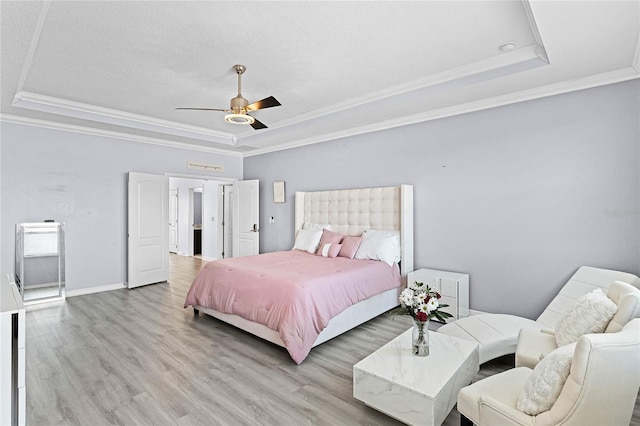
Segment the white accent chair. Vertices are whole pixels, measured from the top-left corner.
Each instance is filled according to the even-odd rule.
[[[632,417],[640,384],[640,319],[632,319],[621,331],[612,333],[587,334],[580,337],[575,348],[569,375],[563,386],[557,399],[550,409],[532,417],[516,408],[519,396],[533,370],[526,367],[515,368],[481,380],[462,389],[458,395],[457,408],[461,415],[461,425],[468,425],[472,422],[478,425],[534,425],[538,426],[551,425],[628,425]]]
[[[554,330],[543,329],[539,330],[531,329],[521,329],[519,335],[516,349],[515,362],[515,366],[520,367],[524,366],[533,369],[543,357],[554,350],[558,347]],[[640,289],[621,281],[615,281],[608,290],[607,297],[613,301],[618,307],[618,309],[606,328],[605,333],[619,332],[631,319],[640,317]]]
[[[530,319],[508,314],[480,314],[462,318],[441,327],[437,331],[453,336],[474,341],[479,344],[480,364],[504,355],[515,353],[519,334],[521,329],[531,329],[537,332],[543,329],[553,330],[556,324],[562,316],[574,303],[581,296],[595,289],[600,287],[606,294],[614,281],[621,281],[640,289],[640,278],[629,273],[586,266],[581,266],[563,287],[549,305],[535,321]]]

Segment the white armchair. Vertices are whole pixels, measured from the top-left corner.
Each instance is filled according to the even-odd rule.
[[[533,369],[543,357],[557,348],[556,338],[554,330],[546,329],[538,330],[529,328],[520,330],[516,349],[515,362],[516,367],[528,367]],[[607,297],[617,305],[618,309],[606,328],[605,333],[617,332],[621,330],[631,319],[640,317],[640,289],[621,281],[615,281],[608,290]]]
[[[474,341],[479,343],[480,363],[505,355],[515,353],[520,329],[531,329],[537,332],[543,329],[553,330],[557,322],[579,297],[597,288],[601,288],[606,294],[614,281],[621,281],[640,289],[640,279],[635,275],[629,273],[586,266],[581,266],[563,287],[549,305],[536,320],[508,314],[484,314],[474,315],[456,320],[439,328],[439,332]]]
[[[563,384],[558,397],[549,410],[536,415],[528,415],[516,408],[519,396],[534,370],[524,367],[518,367],[484,379],[464,388],[459,392],[457,409],[461,414],[461,425],[467,425],[472,422],[478,425],[527,425],[531,426],[558,425],[629,425],[632,416],[640,384],[640,319],[632,319],[620,332],[583,335],[577,342],[571,363],[569,375]]]

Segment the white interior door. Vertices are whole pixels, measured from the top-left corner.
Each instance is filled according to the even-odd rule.
[[[169,177],[163,176],[130,172],[128,182],[128,287],[132,288],[148,284],[167,281],[169,277],[169,229],[168,225],[169,207]]]
[[[230,184],[219,184],[218,187],[218,240],[217,257],[221,259],[225,258],[232,257],[232,241],[233,237],[232,232],[232,222],[233,220],[230,213],[232,211],[231,206],[231,195],[233,191],[233,186]]]
[[[224,210],[223,214],[224,226],[224,257],[233,257],[233,219],[232,215],[234,199],[233,185],[226,185],[224,193]]]
[[[177,253],[178,247],[178,189],[176,188],[170,190],[169,199],[169,251],[173,253]]]
[[[233,222],[232,227],[233,240],[232,244],[233,248],[233,257],[238,257],[259,254],[259,180],[249,180],[233,182],[232,211]]]

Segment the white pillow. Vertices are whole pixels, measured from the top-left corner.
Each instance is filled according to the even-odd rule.
[[[618,332],[632,319],[640,316],[640,289],[625,282],[618,281],[614,281],[607,293],[607,297],[613,300],[617,305],[617,311],[607,326],[605,333]]]
[[[315,230],[305,229],[301,229],[297,233],[293,249],[305,251],[311,253],[316,253],[320,240],[322,236],[322,230],[320,229]]]
[[[596,333],[603,333],[617,310],[617,305],[610,299],[605,294],[602,290],[598,288],[578,298],[574,304],[561,318],[555,326],[555,335],[558,346],[563,346],[577,341],[579,337],[585,334]]]
[[[574,343],[559,348],[544,357],[536,366],[526,382],[519,396],[516,407],[518,410],[530,415],[534,416],[551,409],[561,392],[570,372],[571,364],[576,344]]]
[[[302,228],[302,229],[307,230],[318,230],[322,231],[322,229],[332,230],[331,229],[331,225],[327,224],[320,224],[309,222],[304,222]]]
[[[395,263],[400,262],[401,255],[399,232],[393,231],[366,230],[362,235],[362,241],[355,255],[355,259],[367,259],[380,260],[392,266]]]

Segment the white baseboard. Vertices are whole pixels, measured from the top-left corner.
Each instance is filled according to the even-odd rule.
[[[486,312],[475,310],[469,309],[469,316],[479,315],[484,314],[486,314]]]
[[[127,284],[125,283],[115,283],[117,284],[112,284],[94,287],[72,290],[66,289],[66,298],[71,297],[107,291],[117,290],[126,288]]]

